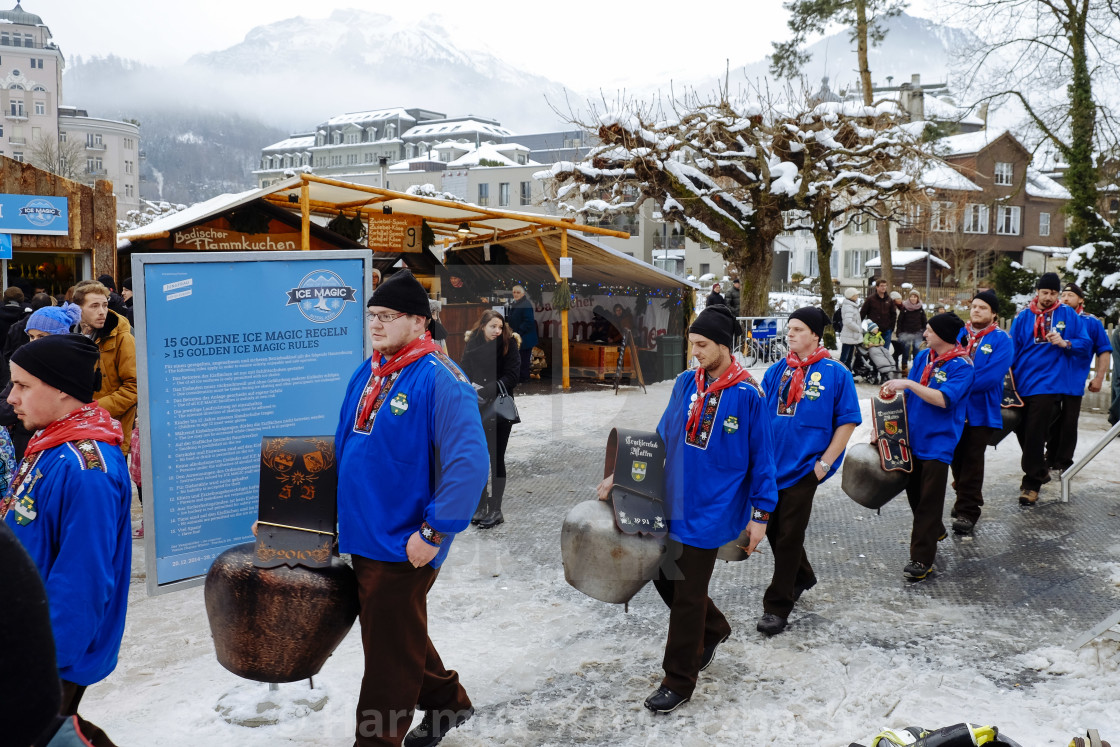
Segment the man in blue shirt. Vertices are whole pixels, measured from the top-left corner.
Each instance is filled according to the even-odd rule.
[[[852,375],[842,364],[831,359],[828,350],[819,344],[829,317],[817,307],[804,307],[792,313],[786,328],[790,352],[787,358],[773,364],[766,372],[763,383],[773,443],[783,445],[775,454],[776,486],[778,490],[778,504],[767,525],[766,534],[774,555],[774,571],[763,600],[764,612],[755,628],[768,636],[780,633],[786,626],[788,616],[800,595],[816,584],[816,577],[804,548],[804,539],[817,486],[836,473],[842,462],[846,445],[854,429],[862,420]]]
[[[921,581],[935,570],[934,563],[938,541],[946,535],[942,518],[948,469],[964,426],[966,402],[973,382],[973,367],[966,350],[956,342],[965,323],[954,313],[940,313],[929,319],[924,336],[928,347],[917,354],[908,379],[893,379],[884,384],[880,396],[889,396],[902,391],[906,400],[913,467],[905,490],[914,516],[910,547],[910,561],[904,568],[904,577],[912,581]]]
[[[94,401],[98,346],[82,335],[62,334],[31,341],[17,350],[11,358],[12,386],[8,401],[26,428],[34,432],[6,496],[0,503],[0,520],[4,520],[27,551],[42,577],[48,599],[61,689],[61,716],[73,717],[69,726],[96,747],[109,747],[113,744],[101,729],[76,716],[86,688],[106,678],[115,669],[123,635],[131,570],[131,485],[121,446],[123,435],[119,423]]]
[[[1039,277],[1037,294],[1027,307],[1018,313],[1012,324],[1011,335],[1015,350],[1012,368],[1019,396],[1024,402],[1023,417],[1016,434],[1022,450],[1022,477],[1019,500],[1021,506],[1030,506],[1037,503],[1040,487],[1051,480],[1043,451],[1063,394],[1080,393],[1084,385],[1084,371],[1077,363],[1078,358],[1090,350],[1090,342],[1083,330],[1084,326],[1077,312],[1059,302],[1060,281],[1056,273],[1046,273]]]
[[[712,662],[717,646],[731,634],[730,624],[708,596],[708,587],[719,547],[738,538],[745,527],[749,536],[747,552],[752,553],[763,536],[777,500],[770,434],[762,394],[748,372],[735,361],[730,352],[738,322],[726,305],[707,306],[689,328],[689,341],[700,368],[679,375],[657,430],[666,446],[665,487],[669,542],[655,587],[670,609],[669,629],[663,662],[665,676],[660,687],[643,704],[654,713],[669,713],[690,699],[700,672]],[[598,488],[600,500],[608,499],[614,475],[606,477]]]
[[[965,535],[971,533],[981,514],[986,448],[993,433],[1003,429],[1001,408],[1004,380],[1014,353],[1011,338],[997,325],[998,297],[991,289],[978,292],[973,298],[970,308],[970,320],[962,332],[959,340],[973,362],[974,376],[971,392],[965,403],[965,424],[961,438],[954,452],[951,466],[956,500],[952,512],[954,533]]]
[[[1109,367],[1112,349],[1108,334],[1100,320],[1084,311],[1084,292],[1076,283],[1067,283],[1060,294],[1061,303],[1073,309],[1079,316],[1083,325],[1083,330],[1091,345],[1086,351],[1075,353],[1068,390],[1062,393],[1058,407],[1059,415],[1051,428],[1046,447],[1046,460],[1048,468],[1060,474],[1072,465],[1078,434],[1078,423],[1084,388],[1085,371],[1090,369],[1092,357],[1096,355],[1095,376],[1087,385],[1090,392],[1100,392]],[[1082,377],[1076,376],[1079,369]]]
[[[367,317],[375,355],[360,366],[348,384],[335,437],[338,466],[339,551],[351,554],[359,585],[360,623],[366,665],[357,706],[356,746],[405,744],[412,747],[437,744],[446,733],[471,717],[475,711],[455,672],[445,668],[427,633],[426,597],[457,533],[466,528],[488,478],[488,454],[474,389],[467,378],[430,338],[430,306],[424,289],[409,271],[402,269],[379,285],[368,301]],[[404,737],[417,706],[427,712],[419,725]]]

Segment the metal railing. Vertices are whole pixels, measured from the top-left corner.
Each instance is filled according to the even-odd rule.
[[[737,317],[742,333],[736,335],[734,342],[736,355],[742,364],[748,367],[766,366],[785,358],[789,351],[786,336],[786,327],[788,323],[788,316],[777,315],[762,317]]]
[[[1061,502],[1068,503],[1070,498],[1070,486],[1072,479],[1110,443],[1120,435],[1120,422],[1118,422],[1083,456],[1070,467],[1062,472],[1061,481]]]

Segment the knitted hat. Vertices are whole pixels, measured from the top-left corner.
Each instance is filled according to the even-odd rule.
[[[990,289],[986,289],[976,293],[973,298],[973,300],[979,299],[989,306],[993,312],[997,312],[999,307],[998,297],[994,291]]]
[[[85,336],[74,334],[57,334],[31,341],[17,349],[12,355],[11,362],[16,364],[35,377],[84,403],[92,402],[94,393],[100,386],[100,373],[96,368],[100,355],[97,345]]]
[[[889,297],[893,300],[901,300],[902,298],[901,294],[900,293],[896,291],[892,291],[889,295]]]
[[[427,293],[419,282],[409,270],[404,269],[395,273],[378,285],[370,297],[367,306],[378,306],[413,315],[431,319],[431,312]]]
[[[859,295],[859,291],[855,288],[849,287],[845,292],[845,298],[850,299],[855,299]]]
[[[928,323],[933,332],[942,340],[951,344],[955,343],[965,325],[964,321],[954,313],[944,312],[933,316],[929,319]]]
[[[66,334],[70,332],[70,328],[77,320],[67,310],[61,307],[48,306],[39,309],[30,315],[27,321],[26,328],[28,332],[35,330],[52,335]],[[70,305],[77,310],[80,316],[80,308],[75,305]]]
[[[121,284],[122,288],[131,291],[133,290],[133,283],[131,275],[130,277],[124,279]]]
[[[115,291],[116,289],[115,281],[113,280],[112,276],[107,274],[102,275],[98,276],[97,281],[111,291]]]
[[[1046,289],[1055,291],[1059,291],[1061,284],[1059,276],[1055,273],[1051,272],[1047,272],[1040,276],[1036,286],[1039,289]]]
[[[789,315],[791,320],[797,319],[808,326],[811,332],[819,338],[823,336],[824,328],[830,321],[826,314],[819,308],[812,306],[807,306],[798,309]]]
[[[705,308],[697,317],[690,327],[688,331],[705,337],[720,345],[730,348],[733,344],[733,338],[737,323],[735,317],[727,306],[720,304],[715,304]]]
[[[1062,289],[1063,292],[1068,291],[1075,293],[1079,297],[1083,299],[1085,298],[1085,294],[1079,285],[1071,282],[1066,284]]]

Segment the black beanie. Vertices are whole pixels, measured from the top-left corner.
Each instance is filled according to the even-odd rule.
[[[98,276],[97,281],[107,288],[112,291],[116,291],[116,286],[112,276],[106,274]]]
[[[988,305],[992,311],[998,313],[999,306],[998,298],[993,289],[986,289],[976,293],[973,298],[973,300],[979,299]]]
[[[718,344],[731,348],[733,344],[733,338],[737,323],[735,318],[728,306],[721,304],[714,304],[705,308],[691,325],[688,331],[705,337]]]
[[[790,320],[797,319],[809,327],[810,331],[819,338],[823,336],[824,328],[830,321],[826,314],[819,308],[812,306],[807,306],[798,309],[790,314]]]
[[[97,345],[85,336],[76,334],[59,334],[40,338],[23,345],[12,354],[11,361],[35,377],[84,403],[92,402],[94,392],[100,387],[100,373],[96,368],[100,355]]]
[[[1079,297],[1083,299],[1085,298],[1085,294],[1079,285],[1071,282],[1066,284],[1063,288],[1063,292],[1067,291],[1075,293]]]
[[[367,306],[378,306],[412,315],[431,318],[431,312],[428,295],[424,288],[409,270],[404,269],[395,273],[379,284],[370,297]]]
[[[1061,286],[1061,282],[1059,277],[1056,273],[1050,272],[1042,274],[1036,284],[1037,289],[1046,289],[1055,291],[1059,291]]]
[[[942,340],[948,343],[952,344],[956,343],[961,331],[965,325],[964,321],[954,313],[948,312],[944,312],[936,315],[929,319],[928,323],[933,332]]]
[[[131,291],[133,290],[133,283],[131,275],[130,277],[124,279],[121,284],[123,289]]]

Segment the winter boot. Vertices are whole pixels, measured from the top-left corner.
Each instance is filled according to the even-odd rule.
[[[504,522],[504,518],[501,510],[504,493],[506,478],[494,478],[492,482],[492,495],[488,503],[488,512],[478,523],[479,529],[488,529],[498,525]]]
[[[483,492],[476,511],[471,518],[471,524],[479,524],[485,517],[489,511],[489,507],[490,497],[488,491],[484,488]]]

